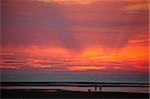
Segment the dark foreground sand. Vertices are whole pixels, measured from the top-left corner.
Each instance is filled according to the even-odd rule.
[[[149,99],[149,94],[147,93],[133,93],[117,92],[87,92],[73,91],[57,90],[53,91],[49,90],[50,91],[42,90],[37,90],[33,89],[27,90],[17,89],[9,90],[11,89],[7,90],[9,89],[6,90],[2,89],[1,92],[1,99],[5,99],[10,98],[16,99],[16,98],[20,99],[24,98],[25,99],[34,99],[32,98],[36,99],[41,98],[39,99],[48,98],[46,99],[55,98],[65,98],[63,99],[68,98],[89,98],[93,99],[91,98],[105,99],[109,98],[114,99]]]

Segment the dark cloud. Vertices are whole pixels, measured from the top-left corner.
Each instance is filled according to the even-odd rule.
[[[42,44],[43,45],[48,44],[51,46],[57,46],[57,42],[59,42],[59,45],[61,45],[65,47],[70,49],[75,48],[78,46],[74,40],[74,38],[70,32],[68,30],[69,24],[68,26],[68,21],[65,17],[65,12],[63,7],[59,5],[55,4],[49,4],[34,2],[31,1],[21,2],[17,0],[13,0],[12,2],[6,1],[8,2],[3,2],[2,5],[3,9],[4,9],[2,17],[3,19],[2,24],[3,22],[2,37],[3,35],[2,44],[5,45],[10,44],[10,43],[22,45]],[[18,4],[22,4],[21,6]]]

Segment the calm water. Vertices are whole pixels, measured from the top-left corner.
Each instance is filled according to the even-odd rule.
[[[94,91],[94,87],[77,87],[63,86],[5,86],[0,88],[5,89],[39,89],[51,92],[53,90],[62,89],[60,90],[75,91],[85,91],[85,92],[89,90],[87,89],[91,89],[91,91]],[[134,92],[145,93],[149,93],[149,88],[147,87],[103,87],[102,90],[104,92]],[[97,88],[97,91],[99,91],[99,88]]]

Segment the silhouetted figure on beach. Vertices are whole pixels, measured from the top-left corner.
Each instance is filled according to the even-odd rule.
[[[88,92],[91,92],[91,89],[88,89]]]
[[[97,86],[95,86],[95,91],[97,91]]]
[[[101,93],[102,89],[102,86],[99,86],[99,90]]]

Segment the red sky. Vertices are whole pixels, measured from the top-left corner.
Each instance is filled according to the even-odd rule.
[[[148,1],[144,0],[3,0],[2,3],[2,40],[1,56],[0,67],[2,70],[7,69],[33,69],[35,70],[40,68],[45,69],[52,71],[81,72],[96,74],[128,74],[147,75],[149,67],[148,46],[149,39],[148,28]]]

